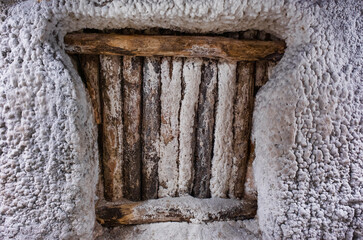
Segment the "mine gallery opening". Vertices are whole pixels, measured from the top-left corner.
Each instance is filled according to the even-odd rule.
[[[252,170],[252,164],[254,157],[254,144],[250,141],[255,94],[266,83],[273,69],[284,53],[285,43],[279,39],[267,33],[251,30],[242,32],[214,33],[199,35],[161,29],[138,30],[128,29],[99,31],[90,29],[86,29],[65,35],[66,50],[88,91],[99,136],[100,181],[96,209],[97,220],[104,226],[117,226],[123,224],[139,224],[172,221],[189,221],[197,215],[201,215],[204,222],[213,221],[247,219],[255,217],[257,206],[257,192],[254,188]]]

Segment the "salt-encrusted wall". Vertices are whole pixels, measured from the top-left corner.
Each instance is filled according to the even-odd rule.
[[[160,27],[195,32],[217,32],[253,29],[263,30],[285,39],[287,47],[284,57],[277,66],[271,79],[257,95],[253,124],[253,138],[256,143],[256,158],[254,167],[258,193],[258,224],[264,239],[290,238],[357,239],[363,238],[363,131],[362,127],[363,97],[362,89],[363,39],[363,3],[359,1],[305,1],[259,0],[250,1],[224,0],[114,1],[110,0],[50,1],[37,1],[31,0],[12,6],[0,21],[0,190],[0,239],[90,239],[95,220],[94,205],[98,166],[95,124],[92,119],[90,103],[84,87],[63,49],[63,36],[68,32],[84,28],[137,28]],[[180,233],[188,234],[188,224],[181,224]]]

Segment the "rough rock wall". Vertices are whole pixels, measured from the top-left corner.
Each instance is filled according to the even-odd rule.
[[[254,168],[259,198],[258,222],[264,239],[297,238],[351,239],[363,237],[363,137],[362,120],[363,32],[362,17],[363,5],[361,1],[293,1],[273,0],[235,1],[205,0],[183,1],[173,0],[156,2],[147,0],[137,1],[84,0],[76,1],[36,1],[30,0],[11,7],[5,17],[1,17],[0,25],[0,238],[34,239],[41,238],[52,239],[91,238],[95,217],[93,209],[98,166],[95,124],[92,119],[89,100],[80,78],[72,68],[71,62],[63,49],[63,36],[68,32],[84,28],[137,28],[160,27],[193,32],[217,32],[253,29],[264,30],[285,39],[287,47],[284,57],[276,67],[269,82],[262,88],[257,97],[253,123],[253,138],[256,143],[256,157]]]

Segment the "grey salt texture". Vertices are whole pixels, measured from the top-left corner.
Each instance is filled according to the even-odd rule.
[[[206,225],[167,223],[156,225],[139,226],[137,231],[123,229],[133,238],[142,238],[142,232],[153,238],[162,239],[171,228],[178,232],[177,238],[208,238],[212,236],[229,239],[257,234],[256,225],[263,239],[363,239],[363,134],[362,123],[363,31],[363,1],[316,1],[258,0],[244,1],[229,0],[107,1],[80,0],[76,1],[36,1],[32,0],[11,5],[6,1],[0,3],[1,10],[0,17],[0,239],[91,239],[95,221],[94,206],[98,169],[96,127],[92,117],[90,101],[82,81],[73,68],[70,59],[64,51],[63,37],[66,33],[84,28],[106,29],[130,27],[140,29],[159,27],[189,32],[218,32],[254,29],[267,31],[285,40],[287,44],[285,55],[274,70],[269,81],[257,95],[253,121],[253,137],[256,147],[254,170],[258,196],[258,211],[255,223],[217,223]],[[247,228],[255,230],[238,235],[238,229]]]

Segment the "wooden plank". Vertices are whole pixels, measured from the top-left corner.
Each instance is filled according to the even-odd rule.
[[[247,170],[246,174],[246,178],[245,182],[244,187],[243,199],[257,202],[257,191],[254,178],[253,169],[253,162],[255,158],[254,145],[253,143],[250,143],[250,154],[248,162]]]
[[[99,56],[95,55],[80,55],[79,57],[81,66],[86,83],[87,89],[91,99],[91,105],[92,103],[94,117],[97,124],[101,124],[102,120],[101,113],[100,94],[99,83]]]
[[[179,145],[179,116],[181,96],[181,83],[183,62],[181,58],[173,58],[166,57],[162,59],[161,70],[161,107],[160,152],[160,159],[158,167],[159,184],[158,197],[175,197],[177,192],[178,176]]]
[[[238,220],[249,219],[255,217],[257,206],[256,202],[251,202],[242,200],[224,199],[200,199],[189,197],[181,197],[179,198],[166,198],[135,203],[113,204],[107,204],[96,208],[97,221],[106,227],[113,227],[122,225],[139,224],[146,224],[160,222],[206,222],[217,221]]]
[[[142,95],[141,91],[142,83],[142,58],[125,56],[123,59],[123,94],[124,98],[123,103],[124,133],[124,164],[123,169],[124,185],[124,189],[123,193],[125,198],[133,201],[137,201],[141,199],[141,99]]]
[[[197,123],[197,127],[195,163],[195,172],[193,192],[193,197],[206,198],[210,197],[211,162],[213,146],[213,137],[214,127],[216,95],[217,91],[216,87],[217,83],[217,62],[210,60],[203,62],[202,71],[202,80],[200,88],[198,109],[197,113],[198,117]]]
[[[268,81],[267,66],[267,61],[263,60],[261,60],[256,62],[256,67],[255,86],[257,87],[261,87]],[[268,35],[264,32],[259,32],[257,38],[260,40],[265,40],[267,36]]]
[[[222,37],[198,36],[183,36],[161,35],[131,35],[84,33],[73,33],[66,35],[64,39],[66,46],[66,51],[71,54],[94,54],[117,55],[148,56],[152,56],[156,55],[161,56],[196,57],[217,58],[222,58],[232,61],[253,61],[272,58],[283,54],[286,44],[282,41],[255,41],[240,40]]]
[[[234,103],[233,136],[233,161],[232,172],[230,182],[229,196],[232,198],[243,198],[244,184],[247,167],[247,164],[249,156],[249,146],[252,123],[252,119],[254,100],[254,62],[239,62],[237,68],[236,98]]]
[[[232,160],[233,154],[233,147],[232,143],[233,135],[233,106],[235,93],[236,75],[236,69],[237,63],[226,62],[224,61],[219,61],[218,66],[218,99],[216,111],[215,130],[214,137],[215,135],[212,164],[211,193],[211,197],[220,197],[225,198],[228,196],[229,184],[229,179],[231,175]]]
[[[158,144],[159,142],[160,120],[160,58],[154,57],[145,58],[143,72],[144,75],[143,80],[143,105],[142,128],[143,153],[142,154],[142,199],[144,200],[157,198],[158,188],[158,174],[159,148]]]
[[[183,86],[181,107],[179,116],[180,122],[179,153],[179,177],[178,181],[179,185],[179,196],[188,195],[192,193],[193,175],[194,174],[193,169],[196,135],[195,137],[196,113],[198,104],[199,90],[201,79],[201,73],[202,59],[197,59],[189,58],[185,60],[183,68]]]
[[[121,59],[117,56],[108,56],[100,55],[100,74],[102,87],[103,111],[103,164],[104,174],[105,194],[105,198],[110,201],[114,201],[118,199],[122,198],[122,190],[123,186],[122,181],[122,174],[123,156],[122,152],[123,146],[123,134],[122,111],[121,66]]]

